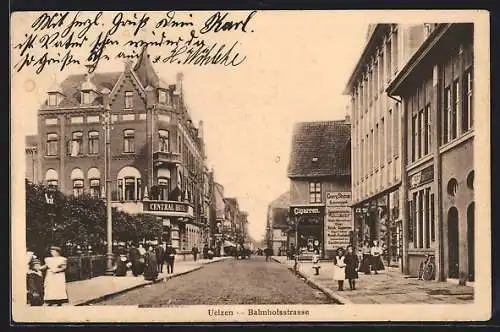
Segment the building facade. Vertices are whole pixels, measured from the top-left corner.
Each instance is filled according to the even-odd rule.
[[[267,218],[267,232],[266,236],[270,247],[272,248],[275,255],[285,255],[286,251],[290,248],[290,237],[294,235],[290,226],[289,219],[290,191],[287,191],[274,200],[268,205]]]
[[[473,89],[474,59],[473,24],[428,24],[427,29],[427,36],[426,40],[390,85],[387,93],[401,99],[405,129],[403,139],[405,174],[403,178],[403,187],[406,211],[406,221],[403,226],[407,248],[408,274],[416,275],[419,264],[427,253],[436,259],[437,277],[441,280],[452,278],[474,281],[474,215],[475,211],[474,192],[474,93]]]
[[[98,197],[104,197],[106,180],[109,180],[113,207],[133,214],[144,213],[155,215],[164,228],[163,239],[182,252],[201,245],[208,221],[205,211],[205,152],[202,121],[197,127],[193,124],[183,99],[182,84],[182,75],[178,75],[176,84],[166,84],[155,71],[144,48],[142,56],[135,65],[127,62],[122,72],[85,74],[68,76],[62,83],[51,88],[45,103],[38,112],[38,173],[41,177],[40,181],[57,188],[64,193],[76,196],[87,194]],[[107,118],[111,123],[109,139],[106,143],[106,133],[103,123]],[[106,153],[108,147],[110,151],[109,174],[106,174]]]
[[[351,125],[349,119],[337,121],[307,122],[296,124],[293,131],[291,155],[288,167],[288,176],[290,180],[290,223],[294,229],[294,237],[292,243],[303,253],[298,257],[305,258],[310,257],[315,249],[319,249],[321,257],[332,257],[338,247],[344,247],[351,243],[350,236],[352,229],[352,224],[349,205],[351,201],[351,144],[350,135]]]
[[[403,256],[402,227],[402,210],[403,194],[400,189],[402,178],[401,136],[403,119],[401,105],[386,94],[385,89],[422,42],[425,32],[424,25],[384,24],[376,24],[369,27],[366,45],[347,84],[345,92],[351,99],[350,105],[352,124],[351,138],[352,142],[352,202],[355,246],[359,246],[366,241],[378,240],[387,247],[392,264],[400,265]]]

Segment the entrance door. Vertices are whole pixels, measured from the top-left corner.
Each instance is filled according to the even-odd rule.
[[[468,257],[468,281],[474,281],[474,270],[475,272],[474,266],[475,262],[474,251],[475,246],[474,237],[474,222],[475,204],[473,201],[469,206],[467,210],[467,235]]]
[[[448,275],[449,278],[459,278],[459,240],[458,217],[458,213],[457,208],[453,207],[448,210]]]

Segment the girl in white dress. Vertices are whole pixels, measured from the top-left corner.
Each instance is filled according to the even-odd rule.
[[[344,251],[342,248],[338,248],[337,251],[336,255],[334,258],[333,279],[337,281],[338,281],[338,291],[343,291],[343,285],[345,278],[345,269],[346,265],[344,262]]]
[[[67,294],[65,272],[67,265],[67,259],[61,255],[61,248],[53,246],[50,249],[51,257],[45,258],[45,264],[40,268],[47,269],[44,284],[44,301],[48,306],[55,305],[60,306],[64,303],[68,303],[68,298]]]

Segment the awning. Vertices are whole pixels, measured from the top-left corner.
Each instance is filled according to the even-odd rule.
[[[225,242],[224,240],[224,247],[237,247],[235,246],[237,245],[232,242],[226,240]]]

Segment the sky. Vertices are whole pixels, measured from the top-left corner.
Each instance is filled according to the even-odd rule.
[[[224,186],[226,197],[237,197],[241,209],[249,213],[249,234],[258,241],[264,236],[268,204],[290,188],[286,172],[290,153],[292,127],[295,122],[343,119],[347,113],[348,99],[342,92],[364,46],[369,20],[363,19],[363,15],[337,12],[324,12],[306,11],[284,12],[271,11],[254,13],[248,24],[246,33],[239,31],[208,33],[203,36],[208,40],[225,41],[230,45],[237,40],[239,54],[246,56],[245,61],[235,67],[216,65],[202,67],[193,65],[155,64],[155,70],[168,82],[174,83],[176,74],[181,71],[184,75],[183,87],[187,104],[194,122],[203,120],[209,167],[214,167],[216,180]],[[71,73],[85,73],[83,65],[68,66],[63,72],[48,67],[38,75],[32,67],[12,73],[12,124],[20,135],[36,134],[36,116],[39,105],[45,101],[47,90],[56,82],[60,82]],[[29,14],[14,15],[11,47],[23,40],[24,34],[31,30],[30,25],[39,14]],[[121,71],[124,65],[122,60],[111,60],[97,67],[96,72]],[[203,12],[193,12],[193,21],[197,26],[213,13]],[[231,12],[229,16],[235,20],[245,19],[250,12]],[[132,30],[123,28],[116,33],[123,38],[132,36]],[[116,13],[105,13],[101,18],[109,25]],[[179,28],[167,30],[170,36],[186,33]],[[175,19],[188,18],[189,13],[176,12]],[[13,64],[21,59],[18,51],[11,54]],[[100,30],[89,29],[88,36],[95,38]],[[41,49],[36,47],[30,51],[39,54]],[[95,16],[95,13],[84,13],[81,17],[85,15]],[[149,13],[152,18],[162,14]],[[144,36],[152,31],[145,29]],[[150,53],[156,55],[154,48]]]

